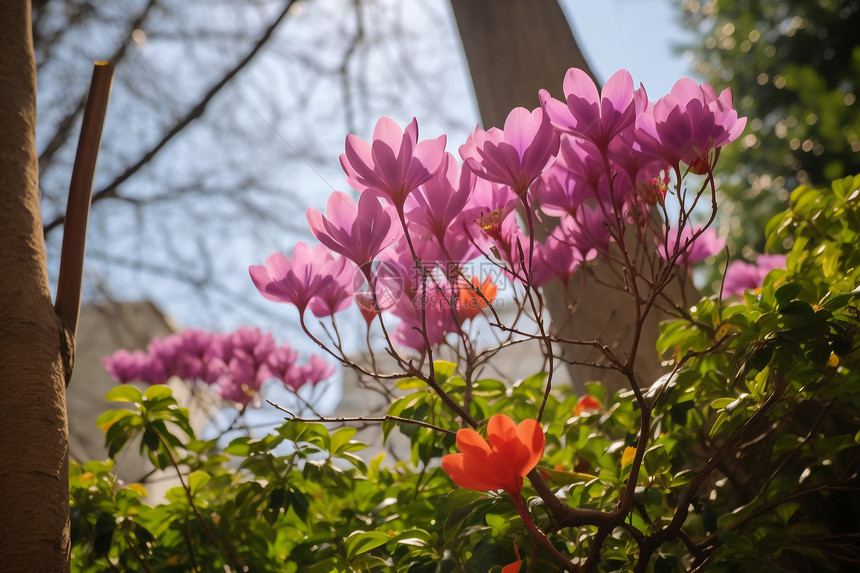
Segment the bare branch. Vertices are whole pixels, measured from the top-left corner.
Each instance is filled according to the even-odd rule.
[[[298,0],[288,0],[283,9],[270,24],[248,53],[212,87],[207,92],[199,102],[190,110],[148,151],[136,162],[127,168],[111,182],[93,194],[92,203],[108,198],[116,197],[118,188],[126,181],[146,165],[179,133],[195,120],[202,116],[211,100],[239,73],[247,66],[268,42],[277,28],[287,15],[291,7]],[[54,229],[65,223],[65,217],[61,216],[54,219],[44,226],[44,232],[46,236]]]

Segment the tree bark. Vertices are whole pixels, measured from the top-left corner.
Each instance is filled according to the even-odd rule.
[[[518,106],[534,109],[539,105],[537,93],[542,87],[558,98],[564,100],[561,87],[565,73],[571,67],[579,67],[594,77],[557,0],[450,0],[452,5],[468,63],[484,128],[502,127],[509,111]],[[631,348],[634,321],[634,300],[628,293],[600,286],[599,281],[620,275],[620,270],[611,268],[609,263],[602,261],[590,268],[597,280],[578,271],[571,282],[576,307],[566,307],[564,288],[557,280],[545,286],[547,304],[554,323],[565,326],[558,334],[570,338],[588,340],[599,338],[623,360]],[[635,373],[640,383],[650,383],[662,373],[655,346],[661,314],[653,311],[645,321],[635,364]],[[629,388],[627,379],[618,372],[577,364],[570,367],[571,380],[577,393],[584,393],[586,381],[600,381],[611,390]],[[592,347],[564,345],[563,355],[566,360],[584,363],[602,362],[602,354]],[[668,290],[671,296],[680,294],[680,290],[674,282]],[[536,237],[543,241],[547,234],[541,229],[536,229]]]
[[[538,92],[541,88],[548,89],[555,97],[562,98],[561,87],[565,73],[572,66],[591,72],[557,0],[450,0],[468,63],[482,122],[485,130],[492,126],[502,128],[509,111],[518,106],[534,109],[539,105]]]
[[[29,0],[0,0],[0,177],[0,333],[0,565],[4,571],[57,573],[69,570],[68,437],[65,404],[65,356],[68,356],[65,332],[53,309],[50,295],[38,195],[38,168],[35,141],[36,113],[36,74],[33,50]]]

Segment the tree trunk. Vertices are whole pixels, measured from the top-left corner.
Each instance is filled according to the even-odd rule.
[[[68,439],[65,405],[65,333],[51,303],[38,196],[38,169],[35,142],[36,114],[36,80],[29,1],[0,0],[0,167],[0,304],[0,567],[5,571],[58,573],[69,570]]]
[[[518,106],[534,109],[539,105],[537,93],[543,87],[557,98],[564,99],[561,87],[565,73],[571,67],[578,67],[593,76],[557,0],[451,0],[452,5],[468,63],[484,128],[502,127],[509,111]],[[564,325],[561,336],[589,340],[599,338],[623,360],[629,351],[633,332],[634,301],[628,293],[603,287],[579,270],[571,281],[574,308],[566,307],[563,286],[556,280],[545,286],[547,304],[554,323]],[[645,322],[635,364],[635,372],[641,384],[648,384],[662,373],[655,347],[660,316],[653,311]],[[586,381],[602,381],[611,391],[629,387],[627,380],[617,372],[578,364],[570,367],[571,380],[577,393],[583,393]],[[601,353],[591,347],[565,345],[563,351],[565,360],[588,363],[602,361]],[[621,271],[611,269],[608,262],[601,261],[590,269],[599,278],[617,276]],[[667,291],[675,298],[682,291],[674,282]],[[536,228],[537,239],[546,239],[546,233]]]
[[[468,63],[484,128],[495,126],[501,128],[510,110],[518,105],[532,110],[539,105],[538,92],[541,88],[548,89],[555,97],[562,98],[561,87],[565,73],[572,66],[591,72],[557,0],[450,0]]]

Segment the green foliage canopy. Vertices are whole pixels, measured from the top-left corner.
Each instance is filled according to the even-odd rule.
[[[720,159],[721,190],[732,200],[721,205],[721,218],[735,246],[751,245],[761,253],[764,238],[761,224],[785,207],[789,192],[801,184],[820,185],[860,170],[860,106],[856,105],[860,73],[860,0],[687,0],[684,5],[684,19],[697,32],[699,45],[690,47],[697,71],[717,89],[731,87],[739,114],[749,118],[747,131],[736,146],[725,149]],[[743,251],[745,258],[752,258],[752,248]]]
[[[635,502],[623,525],[608,531],[588,522],[558,523],[532,487],[523,489],[534,524],[547,532],[555,548],[582,564],[597,545],[596,570],[674,572],[700,567],[719,572],[760,570],[840,571],[859,559],[860,381],[860,255],[856,248],[860,231],[860,176],[839,179],[830,188],[800,187],[791,194],[790,209],[774,218],[767,227],[768,242],[791,242],[787,269],[770,272],[761,289],[732,299],[704,298],[684,317],[664,324],[658,347],[673,370],[644,393],[652,415],[642,467],[636,479]],[[157,504],[145,502],[140,484],[121,484],[111,473],[112,461],[71,465],[73,571],[202,571],[495,571],[522,558],[531,571],[560,571],[549,550],[535,541],[508,496],[456,488],[438,465],[439,458],[452,450],[459,419],[419,379],[404,379],[396,384],[408,394],[391,404],[383,433],[402,432],[411,443],[411,460],[395,464],[360,459],[354,429],[291,419],[263,438],[238,437],[225,446],[195,438],[186,416],[166,387],[156,385],[143,392],[129,386],[116,387],[108,398],[133,404],[131,410],[108,411],[99,420],[113,456],[138,434],[141,451],[157,468],[171,470],[182,480]],[[578,398],[568,389],[555,389],[547,400],[543,426],[548,445],[538,470],[557,498],[571,507],[607,513],[616,508],[627,486],[641,412],[629,391],[610,396],[596,383],[588,392],[603,407],[574,414]],[[535,417],[544,392],[546,372],[517,382],[482,379],[471,384],[470,414],[481,421],[499,411],[520,419]],[[437,363],[437,380],[449,396],[460,401],[468,386],[453,363]],[[426,425],[402,423],[408,418]]]

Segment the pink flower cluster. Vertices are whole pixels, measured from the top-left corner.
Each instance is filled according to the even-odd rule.
[[[121,350],[103,359],[103,364],[113,378],[120,383],[138,381],[148,384],[164,384],[173,376],[192,383],[199,383],[210,387],[214,393],[223,399],[235,402],[243,406],[260,406],[260,390],[263,383],[271,379],[279,380],[289,389],[296,391],[305,384],[315,385],[330,376],[335,370],[319,356],[313,354],[306,364],[297,364],[298,353],[287,344],[277,346],[271,333],[262,333],[258,328],[243,327],[231,333],[225,334],[191,329],[150,342],[146,352]]]
[[[786,269],[786,255],[767,255],[763,254],[758,256],[755,263],[747,263],[743,261],[734,261],[727,267],[724,279],[723,290],[723,296],[743,295],[744,291],[761,287],[767,274],[774,269]]]
[[[484,281],[463,276],[464,265],[482,255],[500,267],[506,279],[539,287],[553,279],[567,282],[576,268],[598,255],[609,253],[612,245],[631,225],[643,239],[648,236],[666,237],[665,243],[650,248],[675,264],[692,264],[722,248],[712,232],[702,233],[682,225],[680,231],[645,233],[655,225],[652,206],[663,202],[673,176],[678,186],[687,172],[706,174],[712,169],[717,149],[740,136],[746,121],[736,115],[729,90],[717,95],[711,87],[682,78],[670,93],[652,104],[642,86],[636,89],[628,71],[618,71],[600,91],[585,72],[571,68],[564,79],[565,102],[540,91],[540,108],[512,110],[503,128],[477,129],[458,150],[462,163],[445,150],[445,136],[420,142],[415,119],[403,131],[390,118],[379,119],[370,142],[349,134],[341,161],[348,182],[358,193],[358,202],[343,192],[333,192],[324,213],[309,208],[306,220],[321,245],[313,248],[299,242],[290,258],[275,252],[263,266],[252,266],[249,271],[256,286],[266,299],[294,304],[303,318],[307,307],[319,318],[344,310],[355,297],[370,322],[384,309],[401,319],[392,336],[397,342],[419,349],[441,342],[449,332],[460,332],[464,321],[475,318],[458,313],[459,290]],[[534,229],[522,229],[514,214],[519,204],[527,214],[530,227],[536,208],[552,219],[537,215],[542,224],[551,225],[545,242],[529,236]],[[391,301],[380,282],[390,285],[392,270],[403,283]],[[375,274],[384,267],[385,281]]]

